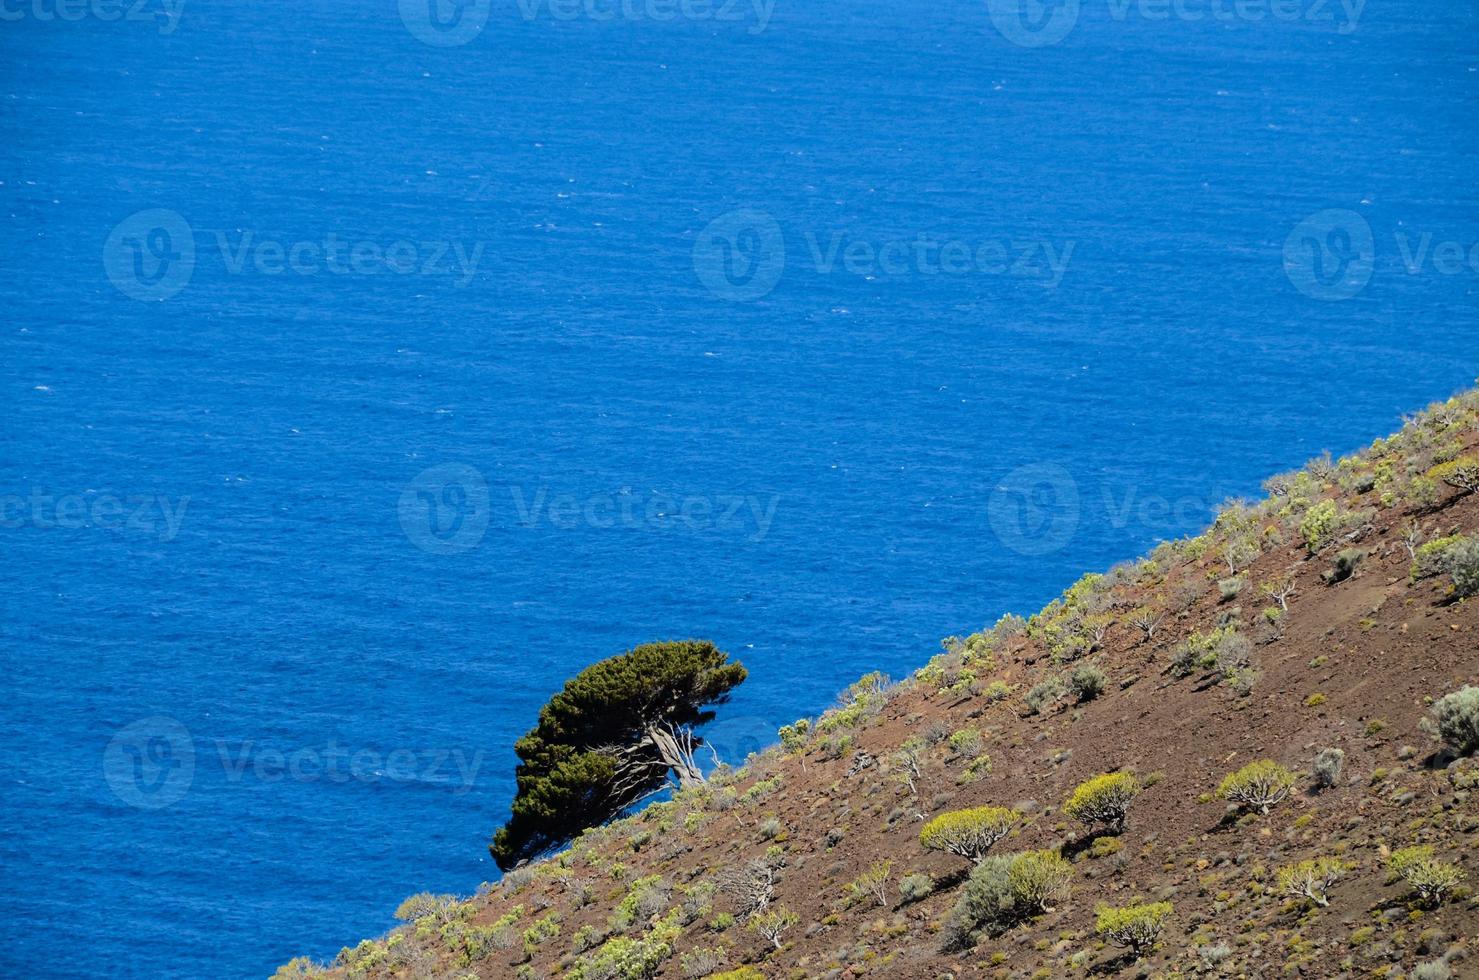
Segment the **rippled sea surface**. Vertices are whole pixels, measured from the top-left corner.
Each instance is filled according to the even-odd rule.
[[[904,675],[952,634],[1038,607],[1075,577],[1197,528],[1216,504],[1323,450],[1351,451],[1477,376],[1479,33],[1472,4],[1191,3],[1175,8],[1095,0],[1015,11],[1004,2],[467,2],[188,3],[138,8],[14,0],[0,8],[0,661],[6,681],[0,715],[0,963],[14,976],[261,977],[298,952],[322,957],[389,926],[396,902],[416,890],[468,892],[496,874],[484,847],[512,797],[512,742],[564,680],[586,663],[654,638],[709,636],[752,671],[711,732],[720,755],[736,760],[871,668]]]

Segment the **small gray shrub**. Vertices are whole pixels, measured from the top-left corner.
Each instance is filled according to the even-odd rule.
[[[1479,687],[1467,686],[1447,695],[1433,704],[1432,710],[1439,736],[1461,755],[1469,755],[1479,749]]]
[[[1103,691],[1107,683],[1107,678],[1103,670],[1093,664],[1082,664],[1074,669],[1070,677],[1069,686],[1077,701],[1081,703],[1092,700]]]
[[[1439,960],[1417,965],[1412,975],[1414,980],[1450,980],[1452,973],[1447,964]]]
[[[1326,748],[1319,751],[1316,756],[1313,769],[1316,785],[1321,788],[1336,787],[1343,769],[1345,754],[1340,748]]]
[[[898,886],[901,897],[905,903],[918,901],[930,895],[934,889],[934,882],[930,875],[923,873],[915,873],[904,876],[899,882]]]

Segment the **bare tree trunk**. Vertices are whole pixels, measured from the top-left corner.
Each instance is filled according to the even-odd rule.
[[[645,732],[665,764],[670,767],[678,781],[680,788],[686,789],[703,785],[705,780],[694,758],[694,740],[691,732],[677,729],[667,725],[651,725]]]

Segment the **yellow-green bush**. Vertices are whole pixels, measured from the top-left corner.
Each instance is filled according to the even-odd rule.
[[[920,833],[920,842],[926,849],[946,851],[979,863],[992,846],[1009,835],[1022,819],[1021,813],[1002,807],[984,806],[969,809],[944,813],[927,823]]]
[[[1071,864],[1056,850],[1041,850],[1022,853],[1014,861],[1008,873],[1008,880],[1016,897],[1023,907],[1032,911],[1042,911],[1051,908],[1056,902],[1066,898],[1073,873]]]
[[[1452,487],[1471,493],[1479,492],[1479,456],[1466,455],[1441,464],[1429,470],[1427,474],[1428,478],[1445,483]]]
[[[1157,942],[1165,921],[1173,913],[1173,907],[1168,901],[1148,904],[1117,907],[1102,906],[1097,910],[1096,932],[1113,945],[1129,950],[1132,956],[1137,959],[1151,951]]]
[[[1288,797],[1296,780],[1295,775],[1284,767],[1270,760],[1258,760],[1225,777],[1216,792],[1219,797],[1266,815],[1272,807]]]
[[[1140,782],[1132,774],[1124,772],[1113,772],[1095,777],[1077,786],[1063,807],[1064,813],[1091,827],[1097,824],[1105,825],[1116,831],[1122,830],[1128,810],[1135,797],[1141,790]]]
[[[1349,863],[1334,857],[1321,857],[1311,860],[1306,860],[1280,868],[1275,876],[1279,891],[1288,895],[1307,898],[1317,906],[1325,907],[1329,904],[1328,889],[1354,866]]]
[[[1440,905],[1449,892],[1463,881],[1464,873],[1455,865],[1437,861],[1432,846],[1424,845],[1401,849],[1393,852],[1388,860],[1389,869],[1402,877],[1416,890],[1424,903],[1431,906]]]

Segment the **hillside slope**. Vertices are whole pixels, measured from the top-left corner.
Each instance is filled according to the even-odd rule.
[[[1161,545],[1146,559],[1085,578],[1028,622],[1010,616],[985,632],[946,643],[946,651],[902,684],[865,677],[823,718],[782,732],[785,743],[713,777],[705,787],[588,833],[565,851],[464,901],[417,895],[401,908],[402,928],[340,954],[334,977],[609,978],[733,976],[750,978],[1180,976],[1477,977],[1479,760],[1461,757],[1432,733],[1432,701],[1479,681],[1479,606],[1476,550],[1456,536],[1479,534],[1479,391],[1468,393],[1425,412],[1363,453],[1270,480],[1266,501],[1229,507],[1202,537]],[[1056,851],[1072,872],[1067,886],[1011,919],[968,881],[971,861],[921,844],[921,828],[943,813],[990,805],[1016,809],[1015,828],[989,852]],[[1122,829],[1078,822],[1063,807],[1080,782],[1121,770],[1141,786]],[[1138,962],[1096,932],[1096,908],[1167,901],[1159,943]],[[1225,776],[1256,760],[1272,760],[1296,774],[1292,793],[1264,814],[1218,797]],[[1434,905],[1388,868],[1391,853],[1413,845],[1431,845],[1436,866],[1453,865],[1468,879]],[[1278,869],[1318,857],[1339,860],[1345,874],[1328,889],[1328,907],[1283,892]],[[1345,753],[1340,771],[1321,788],[1314,759],[1327,748]],[[997,925],[957,908],[969,889],[979,909],[997,908]],[[320,968],[299,959],[278,975],[316,977]]]

